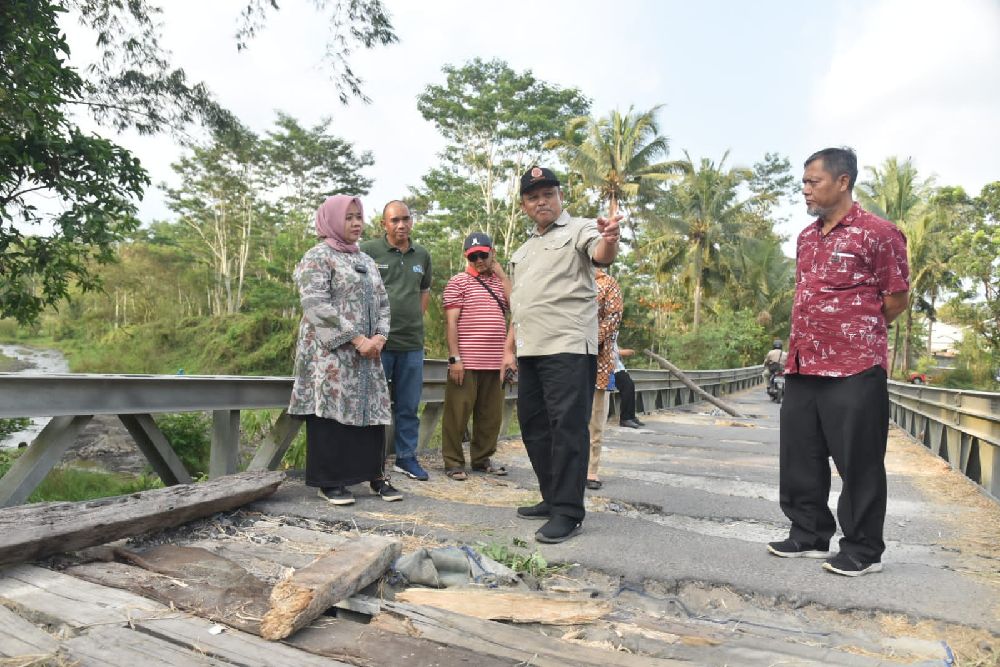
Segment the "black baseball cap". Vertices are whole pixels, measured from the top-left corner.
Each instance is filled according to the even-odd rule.
[[[467,256],[471,253],[476,252],[489,252],[493,247],[493,242],[489,235],[481,232],[473,232],[466,237],[464,244],[464,255]]]
[[[560,183],[553,171],[547,168],[536,166],[531,167],[528,171],[523,174],[520,181],[520,195],[537,187],[545,185],[560,186]]]

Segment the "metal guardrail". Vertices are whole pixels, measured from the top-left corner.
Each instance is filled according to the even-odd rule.
[[[995,499],[1000,500],[1000,393],[959,390],[889,381],[890,418],[908,433],[950,464],[955,469],[963,473],[982,487]]]
[[[117,415],[155,471],[167,485],[191,482],[190,476],[152,417],[154,413],[208,411],[213,412],[213,430],[209,469],[209,478],[234,473],[239,469],[239,411],[246,409],[287,408],[293,379],[285,377],[60,374],[42,375],[0,373],[0,417],[49,417],[53,418],[0,480],[0,507],[23,503],[53,467],[57,465],[81,431],[95,414]],[[697,395],[664,370],[629,370],[636,385],[637,411],[650,412],[700,400]],[[447,380],[447,361],[425,360],[419,444],[423,449],[428,445],[443,414],[444,391]],[[283,411],[256,451],[248,470],[275,469],[303,423]],[[686,371],[694,382],[713,395],[744,389],[761,382],[761,366],[736,369]],[[506,431],[513,413],[516,394],[512,389],[506,396],[502,432]],[[617,399],[611,409],[617,412]]]

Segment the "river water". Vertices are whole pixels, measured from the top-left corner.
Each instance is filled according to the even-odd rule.
[[[0,344],[0,355],[19,360],[32,365],[20,371],[14,371],[15,374],[33,375],[40,374],[61,374],[69,372],[68,362],[60,351],[49,349],[30,348],[14,344]],[[5,438],[0,439],[0,447],[15,447],[22,442],[30,443],[41,431],[48,422],[49,418],[36,417],[32,419],[32,424],[28,428],[11,434]]]

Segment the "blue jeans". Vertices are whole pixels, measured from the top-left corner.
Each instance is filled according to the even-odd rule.
[[[419,423],[417,412],[422,392],[423,350],[403,351],[391,351],[383,349],[381,359],[393,400],[394,440],[394,448],[397,459],[415,458],[418,443]]]

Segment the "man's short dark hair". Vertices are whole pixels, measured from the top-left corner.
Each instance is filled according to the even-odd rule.
[[[849,146],[839,148],[827,148],[816,152],[809,156],[805,162],[804,167],[817,160],[822,160],[824,169],[836,179],[845,173],[849,178],[849,190],[853,189],[858,173],[856,153]]]
[[[383,218],[387,217],[386,216],[386,212],[390,206],[395,205],[400,205],[405,206],[409,211],[409,206],[404,201],[400,200],[392,200],[387,202],[383,208]]]

